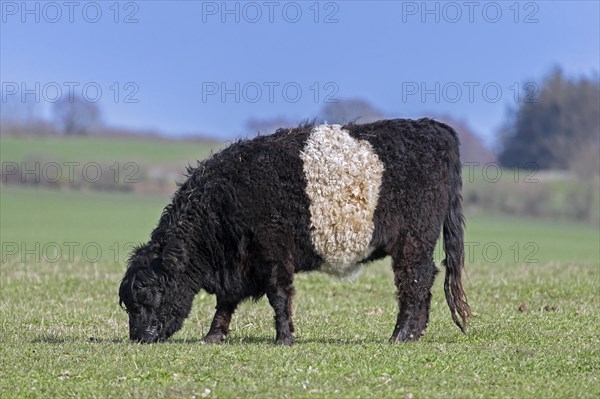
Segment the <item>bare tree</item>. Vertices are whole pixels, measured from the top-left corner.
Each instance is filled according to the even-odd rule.
[[[277,129],[289,127],[296,126],[297,124],[282,116],[270,118],[261,119],[259,118],[251,118],[247,120],[245,124],[247,130],[250,135],[263,134],[269,134],[274,133]]]
[[[9,95],[2,92],[2,105],[0,108],[0,133],[5,134],[14,134],[18,135],[27,134],[38,134],[37,127],[45,125],[40,116],[40,110],[39,103],[36,103],[32,97],[26,96],[24,98],[20,96]],[[47,130],[47,125],[46,128],[41,130]]]
[[[321,111],[321,118],[324,122],[332,124],[342,124],[350,122],[363,123],[371,122],[382,119],[385,119],[385,115],[365,100],[359,99],[342,99],[335,103],[326,104]]]
[[[65,135],[83,135],[87,134],[93,129],[99,125],[100,119],[100,111],[97,104],[87,101],[79,96],[75,96],[71,98],[68,97],[62,98],[55,103],[53,109],[58,126],[62,130]]]

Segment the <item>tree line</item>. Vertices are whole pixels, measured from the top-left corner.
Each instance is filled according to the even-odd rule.
[[[536,165],[538,169],[570,170],[581,176],[589,177],[600,173],[600,83],[598,76],[573,78],[567,76],[559,69],[555,69],[541,82],[539,95],[536,102],[523,102],[517,107],[510,110],[500,133],[501,147],[499,153],[499,160],[502,165],[508,167],[530,163]]]
[[[507,168],[530,165],[537,169],[568,170],[584,177],[597,176],[600,172],[600,85],[597,72],[594,76],[570,77],[557,68],[552,71],[541,81],[535,101],[525,101],[508,110],[504,123],[498,133],[499,144],[495,151],[488,149],[477,135],[469,128],[468,123],[445,115],[428,115],[453,125],[461,137],[463,161],[484,163],[494,161]],[[132,134],[105,126],[102,122],[102,115],[98,105],[76,95],[62,98],[52,104],[52,121],[46,121],[36,116],[36,104],[18,101],[8,102],[3,100],[0,126],[3,134],[22,134],[37,135],[60,134],[68,136],[79,136],[93,134],[117,135],[121,133]],[[386,114],[363,99],[341,99],[336,102],[324,104],[314,121],[341,124],[349,122],[364,123],[386,118]],[[294,126],[299,122],[282,117],[264,119],[252,118],[245,123],[248,135],[272,133],[276,128]]]

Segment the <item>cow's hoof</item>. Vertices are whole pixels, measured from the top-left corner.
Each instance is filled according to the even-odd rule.
[[[293,345],[295,341],[293,337],[291,336],[287,337],[281,338],[276,339],[275,344],[278,345],[289,346]]]
[[[203,341],[208,344],[217,344],[222,343],[225,339],[225,335],[221,334],[212,334],[205,337],[204,337]]]
[[[395,335],[392,335],[389,340],[390,343],[405,342],[417,342],[422,334],[420,333],[414,333],[402,330],[399,334]]]

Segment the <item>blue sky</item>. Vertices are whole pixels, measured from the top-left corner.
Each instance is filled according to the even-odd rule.
[[[490,144],[508,108],[535,91],[535,87],[553,66],[561,66],[568,75],[597,74],[600,60],[600,9],[597,1],[541,2],[423,2],[311,1],[203,2],[199,1],[75,2],[1,1],[0,70],[4,102],[21,98],[23,88],[30,90],[29,99],[39,100],[37,114],[48,117],[59,86],[64,97],[71,87],[80,95],[85,87],[87,98],[99,102],[106,123],[117,126],[155,129],[171,135],[204,134],[226,138],[248,134],[244,125],[249,118],[283,117],[296,121],[315,117],[327,99],[363,98],[391,117],[415,117],[446,114],[465,121]]]

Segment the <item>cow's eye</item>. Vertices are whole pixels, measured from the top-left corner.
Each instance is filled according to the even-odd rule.
[[[143,289],[138,292],[138,298],[137,298],[139,303],[145,305],[151,305],[153,302],[153,294],[151,290],[149,289]]]
[[[147,289],[140,291],[137,298],[139,303],[145,307],[157,307],[160,305],[161,297],[161,292],[153,289]]]
[[[141,312],[141,308],[139,307],[135,307],[133,306],[125,309],[127,314],[130,315],[137,315]]]

